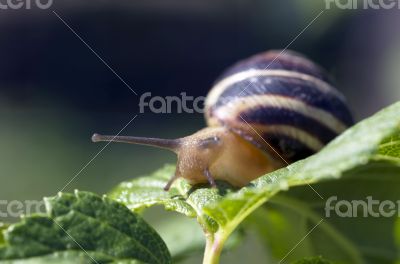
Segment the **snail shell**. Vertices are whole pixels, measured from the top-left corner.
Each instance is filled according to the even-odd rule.
[[[270,51],[261,53],[239,62],[227,70],[215,84],[207,96],[205,107],[205,113],[207,122],[209,127],[224,126],[239,134],[261,148],[271,150],[271,148],[284,158],[290,161],[302,159],[316,152],[348,127],[353,124],[353,118],[347,106],[344,96],[334,88],[330,79],[323,69],[300,54],[293,52]]]

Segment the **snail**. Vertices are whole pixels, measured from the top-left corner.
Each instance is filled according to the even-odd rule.
[[[163,189],[169,190],[173,182],[180,177],[185,178],[190,184],[207,183],[216,188],[215,180],[224,180],[235,186],[245,186],[251,181],[267,173],[278,169],[315,153],[353,123],[353,119],[343,95],[333,87],[331,80],[324,70],[301,54],[290,51],[267,51],[238,62],[230,68],[218,79],[206,98],[205,105],[205,116],[208,127],[189,136],[177,139],[166,139],[120,136],[109,136],[93,134],[92,142],[109,141],[147,145],[174,151],[177,155],[176,171]]]

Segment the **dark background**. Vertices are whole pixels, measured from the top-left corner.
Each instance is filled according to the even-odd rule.
[[[308,0],[253,1],[237,0],[208,0],[86,1],[56,1],[49,10],[0,10],[0,199],[36,199],[58,193],[105,145],[94,144],[89,141],[93,132],[116,133],[139,111],[138,104],[140,95],[146,92],[162,96],[180,95],[181,91],[193,96],[204,96],[220,73],[237,60],[268,49],[283,49],[326,7],[324,1]],[[347,10],[331,9],[324,12],[289,48],[305,54],[326,68],[336,79],[339,88],[346,96],[356,119],[361,119],[400,99],[400,60],[399,10]],[[77,189],[104,193],[120,182],[152,171],[168,162],[174,162],[174,154],[138,146],[110,144],[66,187],[66,191]],[[191,133],[204,126],[202,114],[154,114],[147,112],[140,115],[124,130],[123,134],[162,137],[179,137]],[[83,42],[52,12],[57,12],[139,96],[134,94]]]

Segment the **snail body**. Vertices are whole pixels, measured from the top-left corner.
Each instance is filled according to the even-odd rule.
[[[208,126],[192,135],[177,139],[162,139],[120,136],[104,136],[96,134],[92,136],[92,141],[113,141],[154,146],[171,150],[178,154],[176,172],[164,189],[168,190],[173,182],[181,176],[193,184],[209,182],[211,186],[216,187],[215,180],[224,180],[235,186],[243,186],[262,175],[280,168],[290,163],[313,154],[352,124],[353,120],[343,95],[336,90],[326,73],[318,66],[300,54],[292,52],[268,51],[239,62],[224,73],[215,84],[208,94],[205,105],[205,116]]]

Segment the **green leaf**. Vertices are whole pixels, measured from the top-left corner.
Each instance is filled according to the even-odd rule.
[[[108,196],[123,203],[133,211],[139,212],[142,209],[156,205],[163,205],[166,210],[175,211],[190,217],[196,217],[196,210],[186,201],[187,194],[191,187],[189,184],[181,180],[176,182],[169,192],[164,191],[163,188],[171,176],[175,171],[175,166],[171,165],[167,165],[151,175],[140,177],[132,181],[122,183],[111,191]]]
[[[206,185],[201,185],[194,187],[190,185],[183,179],[176,180],[174,184],[168,192],[164,191],[163,188],[175,171],[175,166],[171,165],[167,165],[151,175],[140,177],[131,181],[122,183],[114,189],[107,196],[123,203],[134,212],[139,212],[145,208],[156,205],[163,205],[166,210],[175,211],[183,214],[189,217],[197,217],[198,222],[207,230],[211,232],[218,230],[218,225],[207,215],[203,213],[203,207],[218,201],[229,192],[232,192],[232,186],[223,182],[219,182],[219,189],[211,189]]]
[[[345,172],[340,180],[334,181],[326,181],[311,185],[325,200],[320,199],[308,186],[300,186],[294,187],[271,198],[269,202],[250,217],[258,232],[263,233],[262,238],[278,259],[283,258],[290,250],[291,254],[286,258],[291,260],[310,255],[321,254],[333,260],[346,260],[352,263],[390,263],[398,257],[393,233],[396,217],[382,217],[363,216],[363,208],[358,210],[359,217],[343,217],[332,209],[328,216],[325,210],[329,204],[328,200],[333,197],[347,202],[356,201],[366,201],[368,196],[376,200],[397,202],[400,198],[398,187],[400,183],[400,166],[393,166],[387,162],[373,162],[358,168]],[[291,251],[301,239],[302,241],[295,250]],[[307,233],[319,224],[311,234]]]
[[[204,232],[207,237],[212,237],[219,227],[214,220],[204,213],[204,207],[217,202],[225,195],[234,191],[231,185],[224,182],[218,181],[218,189],[208,188],[208,185],[199,185],[194,187],[190,185],[183,179],[176,180],[174,184],[168,192],[164,191],[163,188],[175,171],[175,166],[168,165],[149,176],[141,177],[128,182],[123,182],[109,193],[109,197],[117,200],[123,203],[132,210],[138,212],[145,208],[156,205],[160,205],[164,206],[166,210],[170,210],[178,212],[190,217],[196,217]],[[230,241],[230,246],[234,246],[241,238],[241,234],[236,234]],[[186,254],[195,251],[197,247],[187,247],[182,249]],[[178,254],[178,258],[183,255]]]
[[[392,162],[399,163],[400,161],[400,135],[394,135],[389,137],[380,144],[377,156],[378,159],[383,160],[394,161]]]
[[[23,259],[10,260],[0,261],[1,264],[69,264],[73,263],[84,264],[112,263],[119,264],[137,264],[144,263],[139,261],[131,260],[121,260],[115,261],[114,259],[104,255],[97,252],[87,252],[72,250],[60,252],[40,256]]]
[[[91,193],[77,191],[73,194],[60,194],[55,197],[45,199],[47,215],[36,215],[25,217],[18,223],[10,226],[5,233],[6,244],[0,248],[0,260],[16,260],[9,263],[18,263],[22,260],[31,261],[33,257],[37,257],[37,263],[49,263],[54,258],[69,258],[78,260],[82,263],[92,262],[109,263],[116,261],[124,261],[131,264],[134,259],[149,263],[171,263],[170,255],[166,246],[158,234],[140,217],[132,212],[123,205],[108,198],[103,198]]]
[[[202,226],[207,238],[207,245],[204,263],[217,263],[223,245],[229,236],[249,215],[269,201],[266,212],[262,213],[265,220],[258,219],[264,229],[259,232],[264,233],[270,247],[277,242],[282,249],[272,251],[278,259],[285,257],[289,261],[298,256],[302,257],[321,254],[333,260],[338,260],[348,263],[389,263],[397,257],[393,236],[394,218],[358,218],[351,220],[340,217],[324,218],[325,199],[337,195],[339,200],[365,199],[369,194],[380,200],[388,199],[392,201],[400,200],[400,192],[395,191],[400,179],[400,102],[351,127],[317,154],[259,178],[240,190],[234,190],[228,185],[219,183],[220,189],[216,190],[200,186],[191,187],[182,179],[178,180],[168,193],[161,189],[173,174],[174,166],[168,166],[154,175],[123,183],[111,193],[111,197],[121,201],[134,211],[158,204],[163,205],[169,210],[174,210],[191,217],[195,217]],[[273,230],[281,230],[285,240]]]

